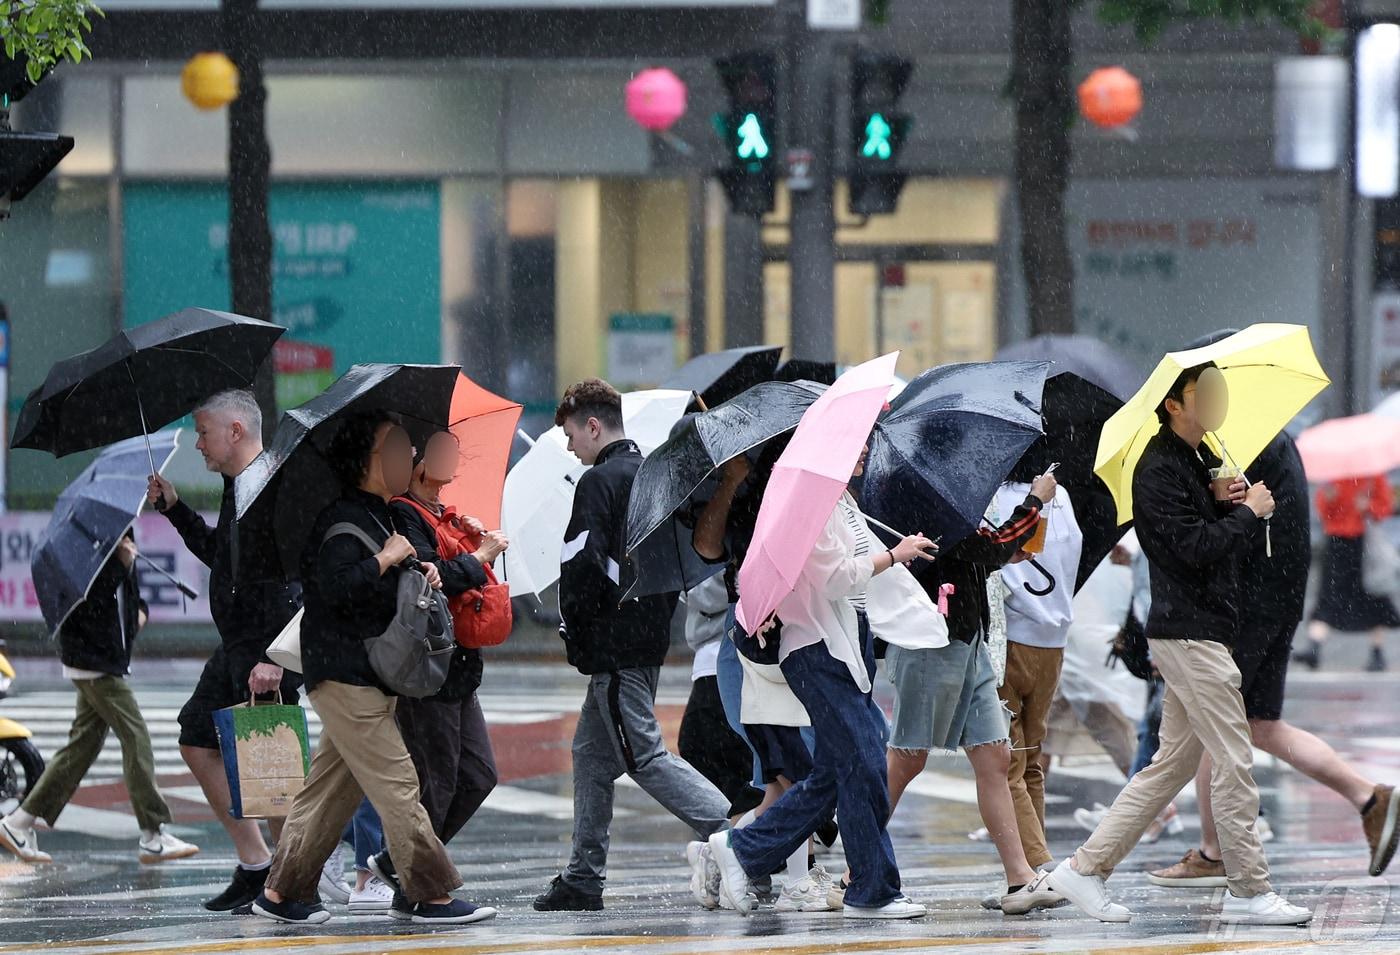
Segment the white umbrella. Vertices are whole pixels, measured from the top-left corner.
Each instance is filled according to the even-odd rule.
[[[570,516],[575,485],[586,469],[567,448],[567,438],[557,425],[540,436],[507,475],[502,496],[502,529],[512,542],[504,556],[504,571],[513,595],[529,593],[537,595],[559,580],[560,552]],[[692,392],[660,389],[623,394],[623,414],[626,433],[646,455],[665,441],[693,398]]]

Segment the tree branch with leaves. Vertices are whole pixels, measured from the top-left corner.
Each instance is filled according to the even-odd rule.
[[[65,59],[75,63],[92,56],[84,37],[92,28],[91,17],[104,15],[101,9],[90,0],[0,0],[0,37],[6,58],[12,61],[24,60],[29,81],[37,84],[46,72]]]

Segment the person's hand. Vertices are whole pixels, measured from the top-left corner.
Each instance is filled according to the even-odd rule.
[[[282,667],[271,663],[258,663],[250,673],[248,681],[250,692],[255,695],[270,693],[279,690],[284,671]]]
[[[1275,501],[1271,490],[1260,482],[1256,482],[1247,490],[1243,503],[1247,506],[1260,518],[1267,518],[1273,515],[1275,507]]]
[[[1018,549],[1014,555],[1006,562],[1009,564],[1017,564],[1025,561],[1031,559],[1032,555],[1023,549]]]
[[[135,543],[130,537],[123,537],[116,547],[115,553],[120,561],[127,570],[131,569],[139,552]]]
[[[386,541],[378,555],[382,566],[386,568],[397,565],[410,558],[415,556],[416,551],[413,545],[406,537],[396,533],[390,536]]]
[[[739,454],[724,463],[721,480],[723,484],[731,489],[737,488],[750,475],[751,467],[746,454]]]
[[[896,563],[909,563],[916,559],[932,560],[938,550],[937,545],[922,534],[922,533],[906,536],[890,550],[892,557]]]
[[[1052,474],[1043,474],[1035,479],[1031,484],[1030,493],[1036,497],[1044,504],[1048,504],[1055,496],[1058,485]]]
[[[1228,489],[1228,499],[1230,503],[1235,504],[1244,503],[1249,486],[1242,476],[1231,483]]]
[[[144,609],[138,609],[137,632],[143,630],[148,621],[148,612]]]
[[[148,483],[147,502],[153,507],[161,511],[167,510],[175,505],[179,499],[178,493],[171,482],[159,475],[153,474],[149,478]]]
[[[486,533],[486,529],[483,523],[477,518],[470,516],[464,516],[459,519],[463,525],[476,536],[480,537]]]
[[[440,572],[437,566],[431,562],[424,562],[422,565],[423,572],[429,584],[433,589],[438,590],[442,589],[442,580]]]
[[[1112,565],[1119,566],[1131,566],[1132,562],[1132,555],[1126,546],[1119,544],[1115,544],[1110,553],[1109,560]]]
[[[509,547],[509,540],[500,530],[488,532],[483,536],[481,544],[474,553],[483,564],[489,564]]]

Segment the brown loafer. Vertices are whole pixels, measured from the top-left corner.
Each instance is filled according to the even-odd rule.
[[[1158,886],[1178,888],[1189,888],[1224,887],[1228,884],[1223,860],[1211,861],[1202,856],[1198,850],[1193,848],[1177,863],[1167,868],[1151,871],[1148,875],[1149,882]]]
[[[1373,792],[1373,802],[1370,808],[1362,814],[1363,829],[1371,852],[1369,870],[1370,875],[1379,876],[1385,871],[1394,856],[1400,836],[1400,828],[1397,824],[1397,812],[1400,808],[1400,803],[1394,797],[1394,786],[1378,785]]]

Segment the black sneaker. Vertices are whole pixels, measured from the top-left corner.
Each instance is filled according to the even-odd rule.
[[[392,920],[407,922],[412,921],[415,907],[413,903],[409,902],[401,892],[395,891],[387,914]]]
[[[266,868],[254,871],[238,865],[235,869],[230,885],[217,896],[204,902],[204,907],[208,910],[218,912],[232,912],[250,905],[261,893],[270,869]]]
[[[383,882],[388,885],[397,893],[401,890],[395,867],[387,850],[378,854],[370,856],[368,860],[368,866],[371,872]]]
[[[548,890],[534,899],[533,908],[539,912],[558,911],[600,911],[604,908],[601,894],[595,895],[584,893],[568,885],[560,876],[556,876],[552,881]]]
[[[252,906],[252,913],[278,922],[296,924],[317,924],[327,922],[331,917],[330,913],[318,902],[309,904],[287,899],[275,904],[260,892]]]
[[[1307,649],[1295,652],[1293,656],[1293,660],[1315,671],[1320,668],[1320,645],[1318,641],[1309,639]]]
[[[447,904],[435,904],[427,902],[421,902],[414,906],[411,921],[420,924],[467,924],[491,919],[497,915],[497,909],[485,906],[477,906],[460,899],[453,899]]]

